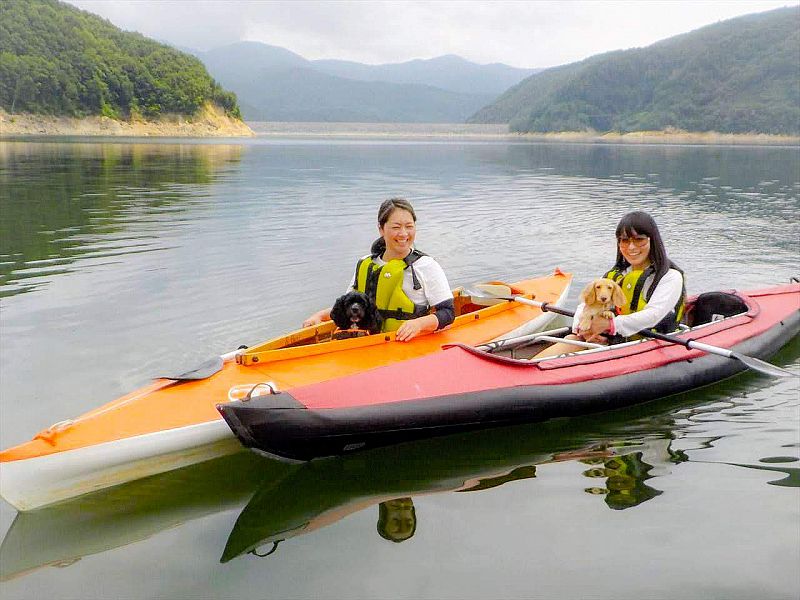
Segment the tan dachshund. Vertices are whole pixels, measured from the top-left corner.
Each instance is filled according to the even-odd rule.
[[[578,324],[578,336],[586,341],[590,336],[589,332],[593,319],[599,315],[609,320],[616,315],[615,308],[624,306],[626,299],[622,290],[616,282],[606,278],[598,278],[587,284],[580,294],[580,299],[585,305]]]

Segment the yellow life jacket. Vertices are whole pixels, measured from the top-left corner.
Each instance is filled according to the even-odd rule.
[[[655,268],[651,265],[643,270],[632,270],[627,273],[614,269],[607,272],[604,277],[611,279],[620,285],[627,301],[625,306],[621,307],[621,314],[625,315],[640,311],[648,304],[642,292],[647,279],[655,273]],[[653,329],[662,333],[668,333],[674,331],[682,318],[685,306],[685,294],[682,293],[673,310],[662,319]],[[635,335],[632,339],[636,339]]]
[[[383,265],[378,265],[375,261],[376,255],[363,258],[357,263],[354,285],[354,289],[366,294],[372,298],[383,319],[382,331],[387,332],[397,330],[404,320],[409,320],[428,314],[430,307],[426,305],[417,305],[406,295],[402,288],[405,269],[411,268],[415,289],[420,289],[421,285],[417,279],[412,264],[425,254],[413,249],[404,259],[394,259],[387,262]]]

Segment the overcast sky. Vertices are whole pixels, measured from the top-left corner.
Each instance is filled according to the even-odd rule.
[[[500,62],[519,67],[547,67],[573,62],[601,52],[641,46],[735,16],[796,4],[793,0],[593,1],[394,1],[148,0],[67,0],[72,4],[106,18],[118,27],[181,46],[205,50],[242,40],[257,41],[289,49],[308,59],[333,58],[375,64],[455,54],[478,63]]]

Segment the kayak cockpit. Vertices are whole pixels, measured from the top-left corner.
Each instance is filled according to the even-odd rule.
[[[613,345],[595,344],[578,340],[571,341],[564,339],[571,331],[570,327],[571,319],[564,318],[559,322],[563,327],[520,338],[517,344],[512,340],[493,345],[489,344],[477,349],[499,357],[536,363],[568,356],[592,354],[632,347],[653,341],[646,338],[637,339]],[[706,328],[720,324],[727,328],[734,319],[746,316],[756,310],[755,304],[748,298],[737,294],[722,292],[709,292],[688,300],[684,320],[672,334],[677,335],[692,332],[701,332]],[[570,344],[574,348],[572,351],[540,358],[535,358],[539,353],[558,342]]]
[[[236,361],[241,364],[248,365],[332,352],[387,343],[393,341],[395,337],[394,332],[383,332],[374,334],[349,337],[345,336],[338,338],[336,325],[330,320],[320,324],[306,327],[246,349],[236,355]],[[499,299],[487,302],[485,298],[474,298],[461,287],[452,291],[456,318],[449,328],[458,328],[480,319],[489,317],[518,307],[515,303]],[[506,289],[522,297],[532,298],[534,294],[526,294],[523,289],[505,285]]]

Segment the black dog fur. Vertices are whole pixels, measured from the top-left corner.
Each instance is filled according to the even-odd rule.
[[[331,318],[340,330],[358,329],[376,333],[381,331],[383,320],[374,302],[364,293],[352,291],[336,299],[331,312]]]

